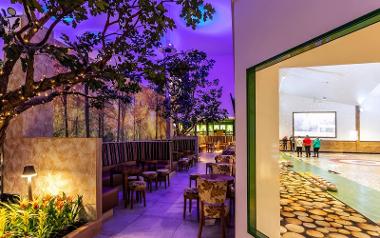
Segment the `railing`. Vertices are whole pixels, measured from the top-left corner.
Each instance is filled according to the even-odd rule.
[[[165,160],[170,161],[171,165],[173,158],[173,152],[186,152],[191,151],[198,155],[198,137],[182,137],[180,138],[174,138],[171,140],[162,140],[140,141],[113,142],[107,143],[103,143],[102,154],[103,167],[112,166],[124,163],[130,161],[138,161],[161,160]]]

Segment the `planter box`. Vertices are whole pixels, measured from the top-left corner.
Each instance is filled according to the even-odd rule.
[[[86,224],[73,231],[65,236],[63,237],[66,238],[90,238],[94,237],[100,232],[102,223],[101,221],[95,221]]]

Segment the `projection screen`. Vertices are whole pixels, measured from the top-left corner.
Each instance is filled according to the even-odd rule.
[[[293,112],[293,136],[299,136],[304,137],[307,135],[311,137],[332,138],[336,138],[336,112]]]

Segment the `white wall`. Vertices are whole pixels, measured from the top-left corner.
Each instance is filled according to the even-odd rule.
[[[319,100],[315,100],[311,98],[303,97],[280,93],[280,130],[279,137],[280,139],[286,136],[288,137],[292,135],[292,122],[293,112],[321,111],[336,111],[337,115],[337,138],[332,138],[328,140],[341,140],[356,141],[355,118],[355,106],[346,104],[324,101]]]
[[[370,96],[367,100],[365,100],[361,106],[360,127],[361,125],[360,132],[361,130],[360,136],[360,140],[363,141],[380,141],[380,95]]]
[[[246,158],[247,148],[246,140],[247,136],[246,131],[246,69],[266,59],[328,31],[354,19],[380,7],[380,1],[368,0],[323,0],[315,1],[293,0],[284,1],[274,0],[234,0],[234,36],[235,64],[235,88],[237,116],[236,126],[237,132],[237,173],[236,182],[237,186],[236,211],[236,232],[235,237],[239,238],[252,237],[247,232],[247,162]]]

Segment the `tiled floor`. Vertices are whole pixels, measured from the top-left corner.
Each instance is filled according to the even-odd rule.
[[[197,238],[198,224],[196,216],[196,209],[194,209],[191,215],[187,213],[186,219],[182,219],[183,205],[183,191],[185,187],[189,186],[189,173],[197,172],[201,173],[205,173],[205,162],[212,161],[215,155],[205,153],[201,155],[201,162],[187,172],[177,172],[170,178],[171,186],[165,190],[163,186],[156,191],[147,194],[147,205],[145,208],[139,204],[133,210],[124,208],[121,201],[120,206],[115,210],[114,217],[109,220],[104,224],[101,233],[96,238],[112,237],[117,238]],[[221,237],[221,232],[220,223],[218,222],[215,224],[206,224],[203,230],[202,238],[212,238]],[[234,227],[227,227],[227,237],[230,238],[234,237]],[[196,202],[194,202],[192,207],[196,207]]]

